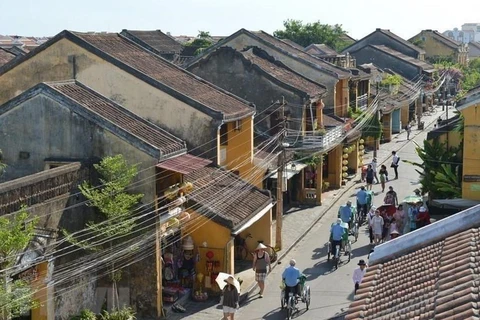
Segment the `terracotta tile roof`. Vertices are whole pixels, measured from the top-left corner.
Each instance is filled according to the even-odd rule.
[[[480,204],[463,211],[376,247],[374,252],[370,255],[370,265],[345,319],[450,319],[480,319],[479,293],[480,277]]]
[[[434,70],[435,68],[434,66],[425,62],[406,55],[383,45],[371,45],[369,46],[373,47],[378,50],[385,53],[398,58],[412,65],[414,65],[421,68],[422,70],[426,71],[430,70]]]
[[[251,49],[241,52],[244,58],[257,66],[265,72],[281,81],[306,93],[311,97],[315,97],[326,93],[326,88],[322,85],[314,82],[304,77],[290,69],[282,63],[276,60],[261,49],[255,48],[251,48]]]
[[[210,160],[201,158],[188,154],[184,154],[165,161],[158,163],[157,167],[171,171],[176,172],[183,174],[188,174],[194,171],[209,165],[213,162]]]
[[[182,69],[177,66],[146,50],[118,34],[112,33],[103,34],[91,33],[81,33],[75,32],[73,34],[91,45],[121,62],[141,72],[162,84],[216,112],[223,114],[225,119],[235,119],[247,117],[254,113],[254,108],[245,101]]]
[[[135,30],[123,30],[121,34],[127,36],[127,37],[132,36],[136,38],[145,43],[159,52],[163,54],[172,53],[180,54],[183,48],[182,44],[177,41],[172,37],[164,33],[160,30],[145,31]]]
[[[96,114],[149,144],[159,149],[162,156],[166,156],[179,153],[186,150],[185,143],[178,138],[149,122],[144,120],[125,109],[119,105],[94,91],[75,81],[67,81],[63,82],[46,83],[47,86],[67,97],[83,107]]]
[[[15,55],[4,49],[0,48],[0,66],[1,66],[5,64],[14,58],[15,58]]]
[[[209,217],[223,225],[233,230],[237,229],[272,202],[271,198],[266,191],[263,191],[244,181],[234,174],[225,170],[213,167],[205,167],[184,176],[185,181],[194,183],[194,188],[189,197],[201,206],[196,211]]]
[[[345,78],[350,76],[350,72],[346,69],[337,66],[315,57],[307,53],[303,50],[301,50],[265,32],[261,31],[249,32],[259,38],[284,51],[308,62],[316,65],[320,68],[328,71],[334,74],[338,77]]]

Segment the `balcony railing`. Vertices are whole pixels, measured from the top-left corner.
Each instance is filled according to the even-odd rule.
[[[303,135],[299,135],[298,131],[292,130],[287,130],[285,141],[295,148],[299,147],[307,149],[324,149],[329,148],[337,144],[341,141],[344,134],[344,126],[338,126],[327,130],[324,134],[320,134],[312,132],[308,132]]]

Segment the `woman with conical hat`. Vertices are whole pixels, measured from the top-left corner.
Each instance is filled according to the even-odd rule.
[[[271,270],[271,266],[269,254],[266,251],[267,247],[260,242],[255,251],[253,259],[253,269],[255,272],[255,279],[260,289],[259,294],[260,298],[263,298],[263,294],[265,287],[265,282],[267,274],[267,270],[269,273]]]

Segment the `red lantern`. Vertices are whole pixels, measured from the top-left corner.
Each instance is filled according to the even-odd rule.
[[[210,260],[213,259],[214,255],[215,254],[211,251],[209,251],[206,253],[206,257]]]

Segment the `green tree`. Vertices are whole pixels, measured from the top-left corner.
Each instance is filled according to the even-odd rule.
[[[0,306],[2,319],[9,319],[20,316],[36,306],[37,304],[33,298],[33,292],[28,283],[24,281],[11,279],[11,273],[19,255],[25,250],[34,236],[34,229],[38,221],[37,217],[30,217],[25,207],[23,207],[13,218],[0,217],[0,266],[2,274],[0,281]]]
[[[342,27],[342,25],[337,24],[333,25],[323,24],[319,21],[312,23],[308,23],[304,24],[301,20],[292,20],[290,19],[283,22],[284,30],[275,30],[274,36],[281,39],[288,39],[304,47],[306,47],[311,44],[325,44],[338,51],[342,51],[349,43],[343,40],[341,36],[346,35],[346,31]]]
[[[185,44],[185,46],[189,46],[198,48],[194,51],[195,56],[203,52],[203,50],[204,50],[209,47],[213,44],[213,40],[209,32],[203,31],[199,31],[199,32],[196,38],[192,41]]]
[[[122,155],[115,155],[117,156],[103,158],[100,163],[94,166],[100,177],[101,186],[97,187],[85,181],[79,187],[82,193],[88,199],[88,206],[95,207],[103,218],[102,221],[96,222],[91,221],[87,223],[87,227],[84,232],[75,237],[66,231],[64,233],[69,241],[87,250],[92,251],[107,250],[113,247],[113,243],[121,241],[119,239],[131,233],[136,225],[135,218],[133,210],[143,196],[143,194],[131,194],[127,192],[127,188],[138,173],[137,167],[133,165],[129,165]],[[114,292],[116,293],[117,284],[121,277],[120,269],[116,271],[113,261],[110,266],[111,270],[109,277],[112,282]],[[114,300],[114,308],[118,307]]]

